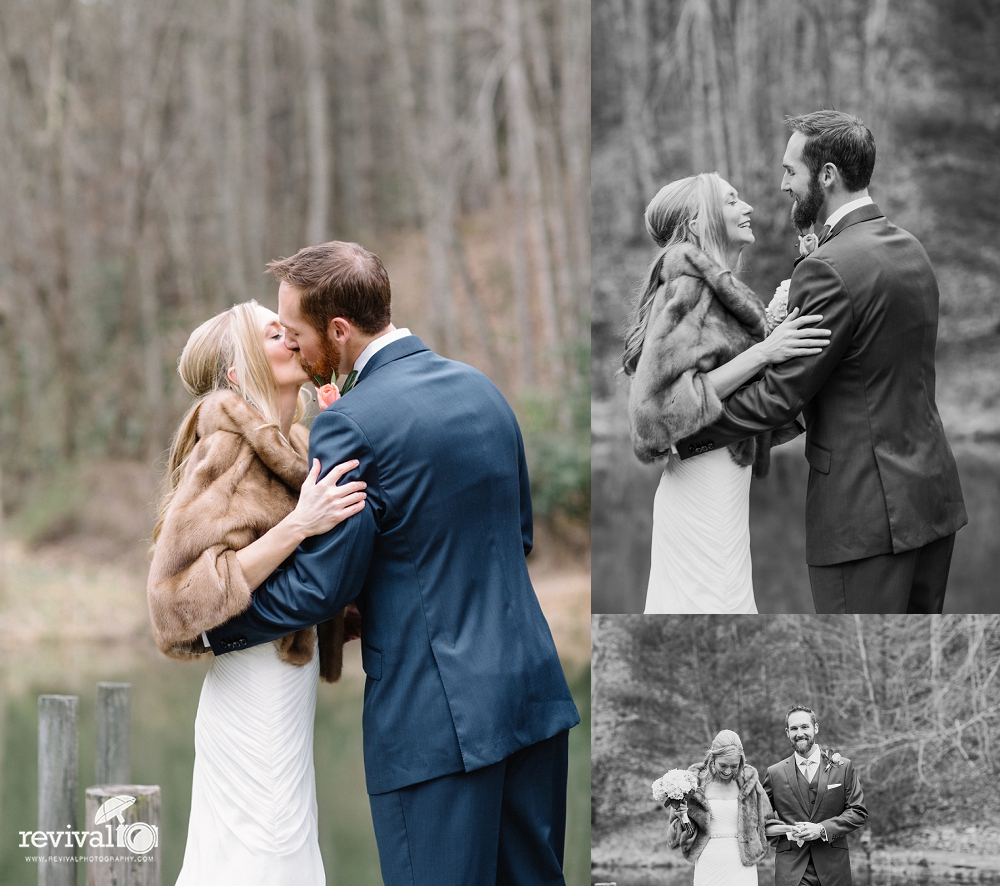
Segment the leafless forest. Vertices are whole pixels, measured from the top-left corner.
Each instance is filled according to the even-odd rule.
[[[860,115],[873,130],[878,153],[871,192],[888,219],[918,236],[930,255],[941,289],[936,398],[958,462],[971,523],[958,536],[945,612],[994,612],[1000,555],[995,528],[1000,508],[1000,254],[994,233],[1000,221],[1000,167],[997,162],[1000,78],[994,50],[1000,37],[1000,2],[849,0],[819,3],[790,0],[594,0],[593,14],[593,327],[592,350],[594,516],[593,597],[594,612],[641,612],[648,573],[652,501],[661,466],[641,466],[630,450],[626,411],[627,381],[619,374],[622,332],[634,294],[655,251],[641,221],[645,205],[663,184],[693,173],[717,170],[754,207],[753,224],[757,242],[745,251],[746,281],[766,300],[791,269],[796,253],[788,199],[780,192],[781,158],[788,136],[783,117],[831,106]],[[761,612],[813,612],[804,562],[803,519],[806,470],[797,442],[776,450],[771,477],[751,487],[751,527],[755,591]]]
[[[172,369],[189,330],[214,313],[249,297],[277,304],[265,262],[326,239],[356,239],[383,256],[394,284],[394,317],[443,354],[475,364],[496,380],[528,424],[542,506],[585,513],[589,498],[585,365],[589,332],[589,7],[580,0],[493,0],[489,2],[382,0],[1,0],[0,10],[0,455],[7,510],[32,496],[31,478],[94,459],[155,461],[186,402]]]
[[[761,770],[792,753],[783,731],[784,713],[795,703],[809,706],[818,714],[820,746],[836,749],[854,762],[864,789],[871,831],[879,838],[905,828],[997,826],[1000,810],[996,781],[1000,768],[1000,618],[994,616],[907,617],[903,616],[723,617],[597,616],[593,634],[593,842],[595,854],[610,845],[633,848],[622,852],[662,851],[663,822],[648,785],[668,769],[699,762],[719,729],[734,729],[741,736],[749,763]]]

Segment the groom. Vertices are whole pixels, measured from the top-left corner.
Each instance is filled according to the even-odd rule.
[[[788,119],[792,131],[783,160],[782,189],[793,199],[792,222],[800,230],[821,226],[818,248],[794,266],[787,307],[822,316],[821,326],[831,330],[831,343],[817,356],[798,358],[766,368],[762,380],[739,390],[725,401],[723,415],[714,424],[676,445],[682,459],[791,423],[801,411],[806,423],[806,457],[810,467],[806,509],[806,553],[814,605],[818,613],[941,613],[956,531],[967,522],[957,469],[935,403],[935,353],[939,297],[935,275],[924,249],[913,236],[889,222],[867,193],[876,157],[871,131],[857,117],[831,109]]]
[[[357,384],[316,418],[310,433],[310,460],[318,458],[324,470],[354,458],[361,464],[348,478],[367,481],[366,508],[323,536],[308,539],[255,593],[251,609],[207,635],[215,654],[257,645],[324,621],[354,600],[361,614],[362,663],[367,676],[363,716],[365,772],[383,879],[386,884],[561,883],[566,803],[568,729],[580,722],[548,627],[530,583],[524,557],[533,545],[530,491],[521,436],[515,417],[498,390],[478,370],[434,355],[417,337],[390,324],[390,281],[378,257],[354,243],[332,242],[304,249],[268,268],[279,280],[279,314],[289,349],[297,350],[308,373],[324,381],[346,370]]]
[[[761,784],[782,823],[788,827],[789,834],[769,838],[775,845],[775,886],[852,886],[849,852],[846,835],[864,824],[868,815],[864,804],[863,793],[850,760],[820,748],[814,741],[819,730],[815,714],[804,706],[794,706],[786,716],[786,734],[794,750],[791,756],[768,768]]]

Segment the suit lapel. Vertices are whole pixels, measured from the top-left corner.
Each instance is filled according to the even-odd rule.
[[[852,225],[882,217],[884,217],[877,205],[873,203],[858,208],[850,212],[838,221],[831,231],[828,237],[824,240],[822,245],[824,245],[844,230]]]
[[[794,794],[798,801],[802,814],[804,820],[807,816],[808,804],[801,788],[797,765],[796,765],[794,754],[785,761],[785,774]]]

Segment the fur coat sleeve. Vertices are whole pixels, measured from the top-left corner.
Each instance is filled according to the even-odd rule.
[[[225,390],[209,395],[201,405],[197,419],[197,441],[187,461],[178,487],[168,506],[153,553],[147,585],[147,598],[157,647],[171,657],[183,659],[206,651],[200,634],[223,623],[249,607],[252,597],[235,552],[255,541],[288,514],[296,504],[299,489],[307,473],[307,435],[304,428],[293,426],[291,447],[274,425],[268,426],[239,396]],[[321,628],[321,670],[325,679],[339,677],[343,636],[343,614]],[[276,641],[282,659],[299,666],[311,660],[316,639],[315,629],[309,628]]]
[[[766,856],[768,844],[765,834],[765,821],[776,818],[754,767],[748,764],[744,767],[737,811],[737,839],[740,858],[743,865],[750,866],[759,862]],[[712,810],[703,793],[709,777],[703,764],[696,764],[688,768],[699,778],[699,788],[687,800],[690,825],[684,826],[675,810],[668,806],[667,844],[672,848],[679,848],[686,859],[695,863],[711,837]]]
[[[722,405],[706,373],[736,356],[766,335],[765,307],[751,290],[688,243],[666,249],[659,270],[660,285],[653,298],[642,349],[631,386],[629,401],[630,426],[634,450],[641,461],[648,462],[665,454],[678,441],[711,424],[722,413]]]

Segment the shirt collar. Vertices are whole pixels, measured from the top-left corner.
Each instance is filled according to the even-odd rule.
[[[395,341],[411,335],[409,328],[399,328],[389,332],[372,340],[363,350],[354,363],[353,370],[357,371],[359,375],[373,355],[383,348]]]
[[[845,216],[853,210],[875,203],[870,196],[866,196],[845,204],[828,217],[825,224],[832,230],[837,223]]]
[[[799,766],[806,762],[819,763],[821,756],[821,750],[819,744],[814,744],[812,750],[807,758],[803,758],[798,752],[794,752],[796,763]]]

